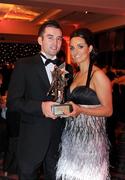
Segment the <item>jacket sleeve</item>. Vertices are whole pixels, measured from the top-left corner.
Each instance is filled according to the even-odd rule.
[[[43,114],[41,108],[41,100],[35,100],[31,98],[29,98],[25,95],[26,93],[26,87],[25,72],[24,63],[18,62],[15,67],[11,76],[11,79],[9,84],[7,100],[7,107],[9,111],[13,111],[22,112],[26,114],[27,114],[34,116],[43,116]]]

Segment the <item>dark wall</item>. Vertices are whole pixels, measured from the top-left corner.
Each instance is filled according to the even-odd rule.
[[[96,33],[95,35],[96,45],[99,52],[98,64],[102,66],[105,65],[109,65],[113,67],[113,68],[120,69],[125,69],[125,28],[121,28],[117,29],[109,30],[102,32]]]

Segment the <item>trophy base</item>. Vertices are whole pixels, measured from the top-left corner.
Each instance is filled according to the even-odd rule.
[[[71,113],[73,109],[71,104],[57,104],[52,106],[52,111],[55,116],[60,116],[65,117],[65,112],[64,114],[65,111],[70,113],[70,111]]]

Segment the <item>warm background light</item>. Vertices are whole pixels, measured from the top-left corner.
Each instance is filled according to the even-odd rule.
[[[12,4],[8,4],[0,3],[0,17],[1,21],[3,19],[14,19],[23,20],[27,20],[31,21],[32,20],[37,16],[40,14],[40,13],[30,10],[31,8],[25,6]]]

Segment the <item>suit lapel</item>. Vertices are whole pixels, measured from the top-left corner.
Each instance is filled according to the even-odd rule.
[[[48,89],[50,86],[50,84],[47,74],[44,63],[43,62],[39,54],[37,56],[36,54],[35,62],[36,66],[34,67],[36,67],[36,71],[40,77],[42,83],[43,81],[44,83],[44,84]]]

